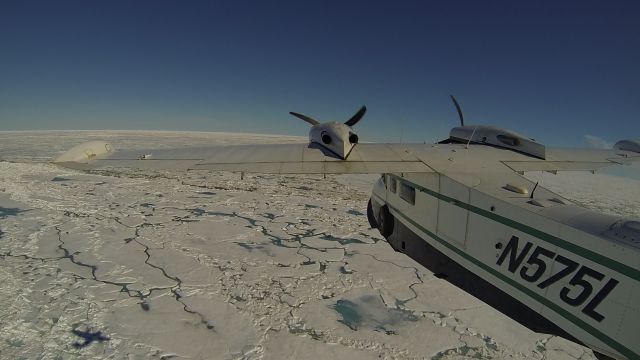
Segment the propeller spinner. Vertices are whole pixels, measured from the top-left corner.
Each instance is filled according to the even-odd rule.
[[[294,112],[290,112],[290,114],[310,124],[311,128],[309,132],[310,146],[318,146],[323,150],[328,150],[329,154],[342,160],[346,160],[352,149],[357,144],[359,140],[358,136],[351,127],[358,123],[363,117],[366,112],[366,106],[362,106],[351,118],[344,123],[332,122],[321,123],[309,116]]]

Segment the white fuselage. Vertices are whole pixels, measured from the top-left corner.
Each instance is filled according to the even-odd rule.
[[[598,352],[616,358],[638,359],[640,352],[640,293],[639,248],[610,230],[616,227],[623,230],[637,222],[600,214],[579,207],[543,188],[536,189],[534,203],[529,195],[502,188],[481,191],[465,182],[463,175],[455,178],[435,172],[431,173],[386,174],[375,184],[371,198],[373,215],[379,220],[382,207],[386,206],[395,222],[393,234],[387,237],[392,247],[416,259],[425,258],[420,244],[406,243],[401,229],[406,229],[447,257],[488,282],[560,328],[574,338]],[[627,230],[624,235],[637,237],[639,233]]]

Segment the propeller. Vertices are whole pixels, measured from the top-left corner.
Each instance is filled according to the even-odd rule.
[[[362,106],[350,119],[345,122],[345,125],[351,127],[360,121],[366,112],[367,109],[366,106]],[[306,122],[312,125],[317,125],[321,123],[306,115],[294,112],[290,112],[290,114],[301,119]]]
[[[353,126],[360,121],[366,112],[367,109],[366,106],[362,106],[358,111],[357,113],[353,115],[350,119],[345,122],[345,125],[352,127]]]
[[[453,95],[450,95],[451,98],[455,106],[459,116],[460,120],[461,126],[464,126],[464,120],[462,111],[460,106],[456,99]]]
[[[320,124],[318,121],[308,116],[298,113],[294,112],[290,112],[290,114],[303,120],[308,123],[312,125],[316,125]]]

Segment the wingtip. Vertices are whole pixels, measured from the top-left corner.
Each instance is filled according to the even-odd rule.
[[[108,142],[96,140],[97,141],[90,141],[79,144],[68,150],[56,158],[53,162],[56,163],[86,163],[100,156],[108,155],[114,151],[113,146]]]

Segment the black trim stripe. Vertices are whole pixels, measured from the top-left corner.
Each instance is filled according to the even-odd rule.
[[[640,360],[640,355],[635,352],[568,311],[550,300],[542,296],[488,265],[472,256],[433,233],[402,213],[401,211],[391,205],[383,199],[376,195],[372,194],[382,203],[387,205],[391,209],[403,220],[455,253],[459,256],[468,261],[543,305],[550,309],[628,358],[635,360]],[[532,228],[528,226],[486,211],[471,205],[467,204],[425,188],[394,174],[388,174],[399,180],[407,182],[419,190],[444,201],[446,201],[516,229],[520,230],[536,237],[538,233],[544,234],[549,237],[552,237],[561,242],[568,243],[566,241]],[[557,245],[569,251],[573,251],[558,244]],[[488,213],[495,216],[487,216],[483,213]],[[573,244],[572,245],[583,250],[588,251]],[[534,230],[532,231],[526,231],[521,229]],[[541,240],[548,241],[547,239],[541,238]]]
[[[423,192],[429,195],[457,206],[510,227],[517,230],[528,234],[551,244],[562,248],[601,265],[619,273],[640,282],[640,270],[619,262],[607,257],[550,234],[513,220],[475,206],[460,201],[426,188],[394,174],[388,174],[391,176],[408,183]]]

